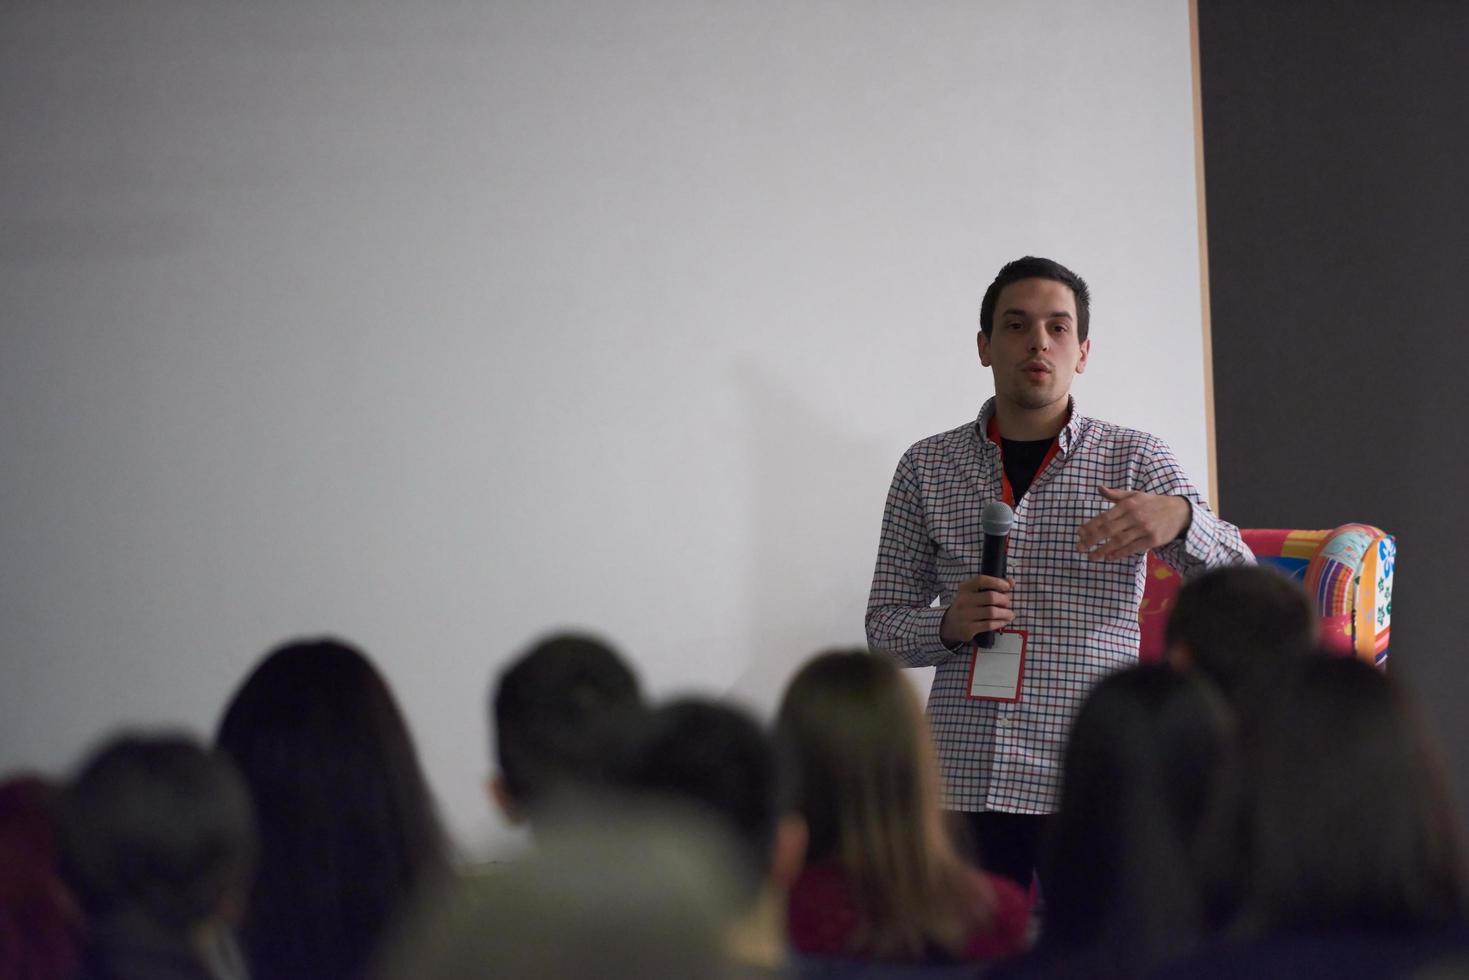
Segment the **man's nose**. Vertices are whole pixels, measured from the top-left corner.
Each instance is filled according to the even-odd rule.
[[[1029,338],[1030,341],[1029,346],[1032,351],[1042,351],[1048,349],[1049,343],[1049,335],[1043,323],[1032,327]]]

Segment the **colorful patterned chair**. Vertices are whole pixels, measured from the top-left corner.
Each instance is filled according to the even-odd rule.
[[[1393,536],[1367,524],[1347,524],[1332,530],[1296,530],[1242,529],[1241,534],[1261,564],[1270,564],[1301,583],[1315,601],[1320,618],[1323,648],[1342,654],[1356,656],[1385,669],[1390,635],[1391,605],[1396,546]],[[1148,580],[1139,614],[1141,637],[1140,657],[1144,662],[1162,659],[1164,651],[1164,625],[1181,581],[1177,573],[1150,554],[1148,558]]]

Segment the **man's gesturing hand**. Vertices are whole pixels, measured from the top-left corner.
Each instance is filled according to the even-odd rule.
[[[1013,620],[1014,614],[1010,607],[1011,581],[984,575],[978,575],[961,582],[956,589],[953,598],[940,623],[940,638],[948,646],[969,642],[979,633],[1002,629]]]
[[[1182,497],[1100,487],[1099,493],[1114,504],[1107,511],[1084,524],[1078,531],[1078,550],[1093,560],[1113,560],[1140,554],[1173,541],[1185,531],[1191,521],[1192,510],[1188,500]]]

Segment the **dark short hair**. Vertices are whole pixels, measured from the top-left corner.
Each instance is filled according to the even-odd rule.
[[[1301,586],[1269,566],[1235,566],[1210,570],[1188,581],[1177,594],[1164,631],[1167,647],[1186,647],[1193,666],[1239,710],[1251,710],[1274,685],[1282,671],[1314,649],[1318,628],[1316,613]]]
[[[1157,663],[1124,669],[1101,680],[1086,698],[1069,734],[1064,763],[1060,807],[1048,825],[1041,860],[1041,879],[1047,896],[1047,942],[1064,948],[1087,949],[1125,975],[1140,974],[1198,937],[1203,927],[1203,901],[1192,863],[1221,766],[1230,747],[1231,725],[1224,704],[1205,683]]]
[[[791,793],[771,736],[747,712],[730,705],[690,697],[667,704],[651,712],[628,749],[623,770],[625,788],[696,810],[731,836],[751,896],[768,877],[778,820],[792,807]]]
[[[1423,929],[1461,923],[1466,912],[1466,881],[1460,828],[1444,772],[1416,710],[1394,678],[1355,658],[1316,653],[1301,661],[1282,685],[1282,696],[1268,702],[1252,731],[1246,731],[1241,762],[1235,771],[1234,824],[1243,838],[1221,842],[1220,854],[1249,855],[1242,882],[1244,921],[1261,929],[1361,928],[1366,929]]]
[[[1079,275],[1051,259],[1027,256],[1010,262],[1003,266],[984,294],[980,312],[980,328],[987,336],[993,332],[995,309],[1000,292],[1007,286],[1021,280],[1037,278],[1055,281],[1067,286],[1074,294],[1077,312],[1077,342],[1083,342],[1088,338],[1090,297],[1088,285]]]
[[[540,640],[500,675],[491,697],[490,722],[500,774],[511,797],[532,815],[552,804],[559,795],[608,783],[643,703],[637,679],[620,655],[599,638],[576,634],[559,634]]]
[[[61,793],[60,832],[64,871],[87,913],[98,918],[121,912],[140,914],[173,935],[182,935],[221,912],[226,899],[239,900],[244,896],[255,846],[255,832],[248,793],[232,766],[185,734],[123,734],[112,739],[91,755]]]
[[[360,650],[337,639],[319,638],[288,643],[267,655],[234,694],[220,723],[216,744],[235,762],[255,798],[262,838],[259,868],[239,932],[254,980],[307,976],[328,978],[359,975],[383,936],[422,888],[449,872],[448,847],[405,720],[384,678]]]

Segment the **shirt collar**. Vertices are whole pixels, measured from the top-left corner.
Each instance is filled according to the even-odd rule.
[[[1082,419],[1078,410],[1074,396],[1068,395],[1069,414],[1067,423],[1058,435],[1060,455],[1066,455],[1080,435]],[[975,424],[975,430],[981,445],[997,448],[996,444],[990,441],[987,434],[990,420],[994,416],[996,399],[990,396],[982,406]]]

